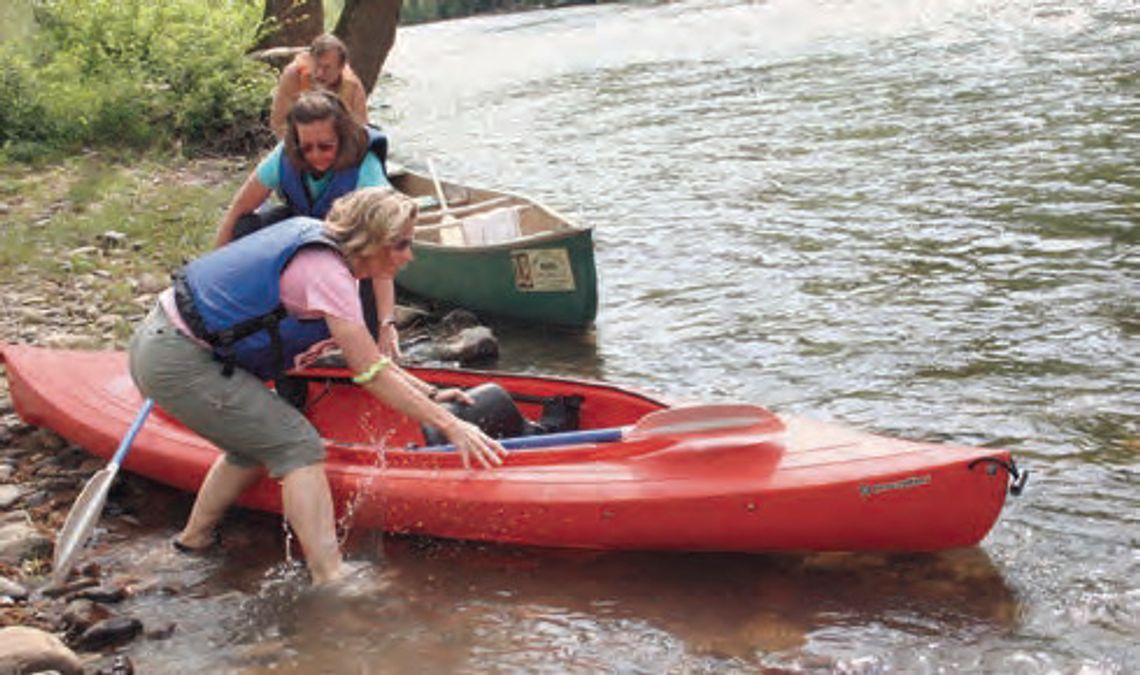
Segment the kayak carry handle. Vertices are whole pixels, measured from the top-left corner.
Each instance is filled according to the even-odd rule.
[[[994,464],[1006,470],[1010,477],[1009,488],[1009,493],[1014,496],[1019,496],[1023,491],[1028,479],[1030,472],[1026,469],[1019,470],[1015,461],[1011,458],[1008,463],[996,457],[983,457],[972,461],[967,465],[967,469],[971,470],[980,463],[989,463]]]

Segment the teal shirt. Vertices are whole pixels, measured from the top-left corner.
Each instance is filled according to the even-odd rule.
[[[283,144],[279,142],[275,148],[258,164],[256,171],[258,181],[275,193],[280,188],[280,162],[283,151]],[[391,187],[384,173],[380,161],[372,152],[368,152],[360,167],[357,181],[356,189],[379,186],[384,187]],[[322,178],[315,178],[308,173],[304,173],[304,180],[309,191],[315,201],[320,198],[331,179],[332,172],[326,172]]]

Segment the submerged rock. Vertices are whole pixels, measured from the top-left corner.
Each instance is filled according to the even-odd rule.
[[[82,634],[93,625],[110,618],[111,612],[105,607],[89,599],[77,599],[69,603],[64,610],[61,617],[70,634],[77,636]]]
[[[168,621],[160,625],[145,630],[145,637],[149,640],[162,640],[169,639],[174,633],[177,627],[176,622]]]
[[[108,603],[115,603],[120,602],[126,598],[128,594],[126,590],[120,586],[107,584],[101,584],[101,585],[80,590],[73,594],[73,597],[77,599],[87,599],[95,602]]]
[[[52,584],[41,589],[40,593],[46,597],[51,598],[70,595],[87,588],[98,586],[99,582],[98,578],[82,577],[58,585]]]
[[[143,624],[139,619],[132,617],[112,617],[92,625],[80,635],[75,644],[77,648],[83,651],[97,651],[109,647],[119,645],[132,640],[143,631]]]

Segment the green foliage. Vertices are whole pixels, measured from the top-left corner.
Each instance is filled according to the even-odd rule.
[[[250,0],[32,0],[38,32],[33,39],[0,43],[0,148],[10,159],[22,159],[29,147],[73,149],[80,146],[143,148],[178,139],[193,147],[213,145],[217,136],[233,136],[233,129],[258,125],[267,109],[275,76],[267,66],[245,57],[244,51],[256,39],[262,3]]]

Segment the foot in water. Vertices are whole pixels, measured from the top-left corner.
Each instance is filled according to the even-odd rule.
[[[220,535],[215,531],[204,545],[194,546],[184,543],[180,540],[181,534],[171,539],[171,544],[174,549],[180,553],[194,555],[206,554],[220,545]]]
[[[386,590],[391,586],[393,573],[391,570],[384,570],[367,561],[346,561],[341,564],[341,571],[335,579],[319,584],[314,584],[312,588],[313,593],[318,595],[343,598],[368,596]]]

